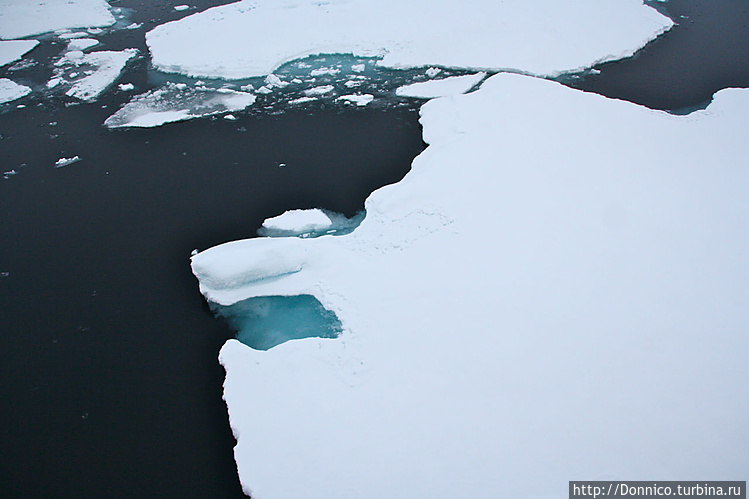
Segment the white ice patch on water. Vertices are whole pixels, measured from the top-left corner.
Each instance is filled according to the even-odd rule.
[[[54,88],[61,85],[68,87],[65,93],[70,97],[89,102],[96,100],[98,96],[113,84],[120,75],[129,61],[137,55],[137,49],[126,49],[122,51],[101,51],[85,54],[79,50],[70,51],[55,63],[54,75],[47,84],[47,88]]]
[[[33,91],[29,87],[16,83],[9,79],[5,78],[0,78],[0,104],[2,104],[16,100],[27,95]]]
[[[6,39],[19,38],[65,29],[87,27],[101,27],[114,25],[115,19],[109,9],[109,4],[104,0],[0,0],[0,38]]]
[[[672,25],[671,21],[638,0],[578,0],[563,2],[556,0],[477,0],[442,2],[426,8],[422,0],[327,0],[293,0],[282,2],[270,0],[245,0],[217,7],[159,26],[147,33],[146,38],[154,66],[161,71],[182,73],[188,76],[239,79],[267,75],[284,63],[307,55],[336,53],[383,57],[379,63],[394,69],[433,66],[487,69],[515,68],[536,74],[550,75],[592,65],[602,59],[614,59],[629,55]]]
[[[486,73],[481,72],[476,74],[450,77],[442,79],[415,83],[398,88],[395,93],[399,96],[423,98],[428,99],[465,93],[476,85],[486,77]]]
[[[76,38],[68,41],[68,51],[84,51],[95,46],[99,44],[98,40],[90,38]]]
[[[714,480],[743,475],[749,467],[749,436],[744,415],[749,413],[749,392],[735,388],[749,378],[749,265],[749,196],[749,145],[744,132],[749,106],[749,89],[721,90],[707,109],[679,117],[573,89],[545,80],[501,73],[486,80],[477,92],[431,100],[420,109],[424,140],[429,144],[403,180],[375,191],[366,201],[367,217],[353,233],[339,237],[250,239],[213,247],[192,257],[192,267],[208,300],[226,305],[257,296],[311,295],[340,319],[344,331],[337,340],[302,339],[259,352],[230,339],[219,356],[227,374],[224,394],[237,443],[234,454],[243,488],[255,497],[566,497],[569,477],[626,477],[633,480],[685,476]]]
[[[349,95],[345,95],[338,97],[337,101],[342,101],[354,104],[360,107],[366,106],[374,100],[374,96],[370,94],[351,94]]]
[[[262,225],[265,235],[271,235],[275,236],[282,235],[299,235],[314,232],[320,232],[328,230],[332,225],[331,219],[320,209],[309,209],[305,210],[289,210],[278,216],[266,219]]]
[[[315,96],[319,96],[327,94],[333,91],[336,88],[332,85],[322,85],[324,86],[319,86],[307,89],[302,92],[308,97]]]
[[[174,10],[177,11],[184,11],[189,9],[190,8],[189,5],[176,5],[178,6],[174,6]]]
[[[35,40],[12,40],[10,41],[0,41],[0,66],[3,66],[19,60],[27,53],[37,46],[39,42]]]
[[[173,122],[186,120],[200,117],[243,110],[254,103],[256,98],[253,94],[226,89],[213,89],[205,87],[189,87],[183,84],[168,83],[164,87],[136,96],[119,110],[107,119],[104,124],[110,128],[135,127],[154,127]]]
[[[64,157],[57,160],[55,164],[55,168],[62,168],[70,165],[80,161],[81,159],[80,157],[76,155],[76,156],[68,158],[64,158]]]

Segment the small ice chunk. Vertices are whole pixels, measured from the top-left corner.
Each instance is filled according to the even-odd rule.
[[[273,74],[269,74],[265,79],[266,84],[268,88],[276,87],[283,88],[289,85],[289,82],[286,82],[280,79],[277,75]]]
[[[257,89],[256,92],[260,94],[268,94],[272,93],[272,89],[269,87],[264,85]]]
[[[256,98],[253,94],[226,89],[212,89],[205,87],[197,88],[179,84],[169,83],[163,87],[145,93],[135,97],[118,111],[107,119],[104,124],[109,128],[132,127],[153,127],[172,122],[242,110],[254,103]]]
[[[319,86],[308,89],[303,92],[306,96],[318,96],[326,94],[331,92],[335,89],[333,85],[326,85],[322,86]]]
[[[174,10],[177,11],[184,11],[189,9],[190,7],[187,5],[183,5],[185,4],[181,5],[174,6]]]
[[[81,158],[77,155],[70,158],[60,158],[55,164],[55,168],[62,168],[77,162],[81,160]]]
[[[11,102],[27,95],[32,91],[30,87],[18,84],[7,78],[0,78],[0,104]]]
[[[234,121],[237,120],[237,117],[232,114],[228,114],[223,117],[226,120]]]
[[[361,72],[365,71],[366,65],[362,63],[363,64],[356,64],[351,66],[351,70],[354,72]]]
[[[81,38],[88,36],[88,32],[63,32],[65,33],[60,33],[56,36],[61,39],[66,40]]]
[[[0,42],[0,66],[3,66],[19,60],[27,53],[37,46],[39,42],[35,40],[5,40]]]
[[[426,74],[429,78],[433,78],[438,75],[441,71],[441,68],[431,67],[426,70]]]
[[[76,38],[69,41],[68,46],[68,51],[83,51],[99,44],[98,40],[91,38]]]
[[[64,82],[65,82],[64,78],[60,77],[55,77],[53,78],[47,82],[46,87],[49,89],[51,89]]]
[[[304,96],[306,97],[302,97],[295,99],[289,101],[288,104],[293,105],[301,104],[310,102],[318,100],[318,99],[314,97],[310,97]]]
[[[349,88],[354,88],[362,85],[363,81],[359,80],[349,80],[344,83],[344,85]]]
[[[65,95],[89,102],[93,101],[117,79],[128,62],[137,55],[138,49],[126,49],[118,52],[110,51],[102,51],[85,54],[81,52],[68,52],[63,59],[63,65],[84,66],[91,66],[94,71],[84,78],[75,82]]]
[[[121,91],[131,91],[135,89],[134,84],[130,83],[122,83],[124,84],[119,84],[118,86]]]
[[[140,23],[133,23],[125,27],[125,29],[132,30],[139,29],[144,24]]]
[[[353,94],[351,95],[345,95],[338,98],[337,101],[343,101],[360,106],[365,106],[374,100],[374,96],[370,94]]]
[[[417,83],[401,87],[396,90],[396,94],[399,96],[423,98],[429,99],[438,97],[462,94],[468,91],[486,77],[486,73],[482,72],[470,75],[457,76]]]
[[[9,277],[10,273],[11,272],[3,271],[1,272],[0,273],[0,278],[5,278]]]
[[[341,72],[340,71],[339,69],[323,67],[324,68],[320,68],[310,71],[310,76],[317,77],[317,76],[330,75],[335,75]]]
[[[248,84],[240,86],[240,90],[246,92],[251,92],[255,90],[254,86],[251,84]]]
[[[329,217],[319,209],[309,209],[305,210],[289,210],[278,216],[266,219],[262,225],[266,236],[270,233],[288,235],[299,235],[314,232],[324,231],[330,228],[332,223]]]

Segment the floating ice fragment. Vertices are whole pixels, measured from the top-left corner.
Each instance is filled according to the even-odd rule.
[[[266,219],[261,226],[264,230],[263,235],[298,235],[306,233],[324,231],[330,228],[332,223],[330,219],[324,212],[319,209],[308,209],[306,210],[289,210],[278,216]]]
[[[66,32],[58,34],[58,38],[65,40],[69,40],[82,38],[87,36],[89,34],[86,32]]]
[[[365,106],[374,100],[374,96],[370,94],[353,94],[351,95],[345,95],[340,97],[335,100],[340,101],[344,101],[353,104],[355,104],[360,107]]]
[[[79,67],[87,76],[72,83],[71,87],[67,90],[66,95],[88,102],[93,101],[117,79],[128,62],[137,55],[138,49],[126,49],[122,51],[102,51],[85,54],[80,51],[69,52],[59,61],[54,65],[58,66],[57,73],[47,84],[48,88],[52,88],[64,82],[61,75],[67,70]],[[68,76],[72,77],[77,76],[78,72],[73,72]]]
[[[442,71],[440,68],[431,67],[427,69],[425,73],[429,78],[433,78],[437,75]]]
[[[131,91],[135,88],[133,83],[123,83],[123,84],[119,84],[118,86],[121,91]]]
[[[280,79],[277,75],[273,74],[269,74],[265,79],[266,85],[270,88],[274,87],[283,88],[289,85],[289,82],[286,82]]]
[[[331,92],[335,89],[333,85],[325,85],[323,86],[319,86],[304,90],[304,94],[307,96],[318,96],[326,94]]]
[[[83,51],[99,44],[98,40],[91,38],[75,38],[77,39],[70,40],[68,44],[68,51]]]
[[[187,5],[183,5],[185,4],[181,5],[174,6],[174,10],[177,11],[184,11],[189,9],[190,7]]]
[[[109,128],[132,127],[153,127],[172,122],[242,110],[254,103],[256,98],[253,94],[226,89],[212,89],[204,87],[196,88],[180,84],[169,83],[163,87],[137,96],[106,120],[104,124]]]
[[[9,277],[10,273],[11,272],[6,271],[2,271],[1,273],[0,271],[0,278],[4,278]]]
[[[125,27],[125,29],[132,30],[139,29],[144,24],[140,23],[133,23]]]
[[[0,66],[3,66],[19,60],[27,53],[37,46],[39,42],[35,40],[8,40],[6,41],[0,41]]]
[[[288,102],[288,104],[292,105],[296,105],[310,102],[317,101],[318,99],[314,97],[309,97],[305,96],[299,98],[293,99]]]
[[[272,89],[270,87],[263,85],[265,86],[262,86],[256,90],[256,93],[263,94],[267,94],[265,95],[272,93]]]
[[[364,64],[355,64],[351,66],[351,70],[354,72],[361,72],[365,71],[366,65]]]
[[[315,70],[310,71],[310,76],[317,77],[317,76],[328,75],[335,75],[341,72],[340,71],[339,69],[323,67],[324,68],[313,69]]]
[[[6,78],[0,78],[0,104],[11,102],[27,95],[32,91],[31,88],[16,83]]]
[[[486,77],[486,73],[481,72],[471,75],[455,76],[442,79],[416,83],[401,87],[396,90],[396,94],[400,96],[424,98],[428,99],[445,96],[462,94],[468,91]]]
[[[64,158],[64,157],[57,160],[55,164],[55,168],[62,168],[77,162],[81,160],[81,158],[77,155],[70,158]]]
[[[237,120],[237,117],[232,114],[228,114],[223,117],[226,120],[234,121]]]

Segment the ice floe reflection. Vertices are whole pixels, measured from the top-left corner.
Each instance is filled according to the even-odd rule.
[[[273,296],[255,297],[241,301],[229,306],[223,306],[210,302],[211,309],[216,316],[225,319],[231,328],[235,331],[237,340],[254,349],[266,350],[291,340],[314,337],[325,338],[337,338],[342,331],[342,324],[334,313],[326,309],[316,298],[310,295],[299,295],[295,296]]]

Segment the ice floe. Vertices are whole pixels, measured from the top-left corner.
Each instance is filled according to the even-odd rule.
[[[374,96],[370,94],[351,94],[338,97],[336,100],[347,102],[361,107],[369,104],[374,100]]]
[[[115,82],[129,61],[137,55],[138,49],[126,49],[122,51],[99,51],[86,54],[79,50],[67,52],[60,60],[55,63],[55,71],[53,76],[47,84],[48,89],[55,88],[62,84],[66,89],[65,94],[74,98],[89,102],[94,100]]]
[[[0,41],[0,66],[4,66],[21,59],[23,56],[37,46],[39,42],[35,40],[10,40],[8,41]]]
[[[0,38],[6,39],[21,38],[39,34],[72,28],[109,26],[115,24],[115,19],[109,9],[109,4],[104,0],[0,0]]]
[[[424,98],[428,99],[445,96],[461,94],[466,92],[475,86],[486,77],[486,73],[481,72],[476,74],[450,77],[442,79],[415,83],[401,87],[396,90],[396,94],[400,96]]]
[[[0,104],[2,104],[16,100],[27,95],[33,91],[29,87],[16,83],[9,79],[5,78],[0,78]]]
[[[55,164],[55,168],[62,168],[70,165],[80,161],[81,159],[78,155],[68,158],[64,158],[64,157],[57,160]]]
[[[84,51],[95,46],[99,44],[98,40],[90,38],[74,38],[69,41],[68,46],[68,51]]]
[[[563,497],[569,477],[649,479],[697,476],[710,481],[743,474],[749,467],[749,440],[743,415],[749,413],[749,394],[735,388],[748,379],[749,321],[749,197],[748,145],[744,126],[749,107],[749,90],[722,90],[706,110],[679,117],[572,89],[547,80],[501,73],[488,79],[477,92],[432,100],[421,108],[424,139],[429,145],[402,181],[375,191],[366,201],[366,218],[354,232],[340,237],[251,239],[217,246],[191,257],[203,294],[214,303],[228,305],[257,296],[313,296],[340,319],[344,332],[338,339],[312,338],[287,342],[260,352],[231,339],[219,354],[227,373],[224,387],[231,425],[238,442],[234,452],[243,488],[255,497]]]
[[[562,2],[554,0],[476,0],[444,2],[428,8],[419,0],[371,0],[343,1],[291,0],[279,3],[271,0],[244,0],[233,4],[217,7],[159,26],[147,33],[146,38],[154,66],[162,71],[182,73],[191,76],[236,79],[266,75],[285,62],[312,54],[349,53],[359,56],[379,56],[381,65],[399,68],[429,66],[492,69],[514,68],[533,73],[547,75],[589,66],[598,61],[627,56],[672,25],[671,21],[638,0],[577,0]]]
[[[202,86],[192,87],[182,84],[169,83],[163,87],[145,93],[135,97],[105,121],[105,125],[110,128],[133,127],[154,127],[168,123],[212,115],[233,112],[242,110],[253,104],[256,98],[252,93],[240,92],[229,89],[214,89]]]
[[[325,231],[331,228],[332,222],[330,218],[320,209],[309,209],[305,210],[289,210],[278,216],[267,219],[262,224],[265,235],[299,235],[307,233]]]

